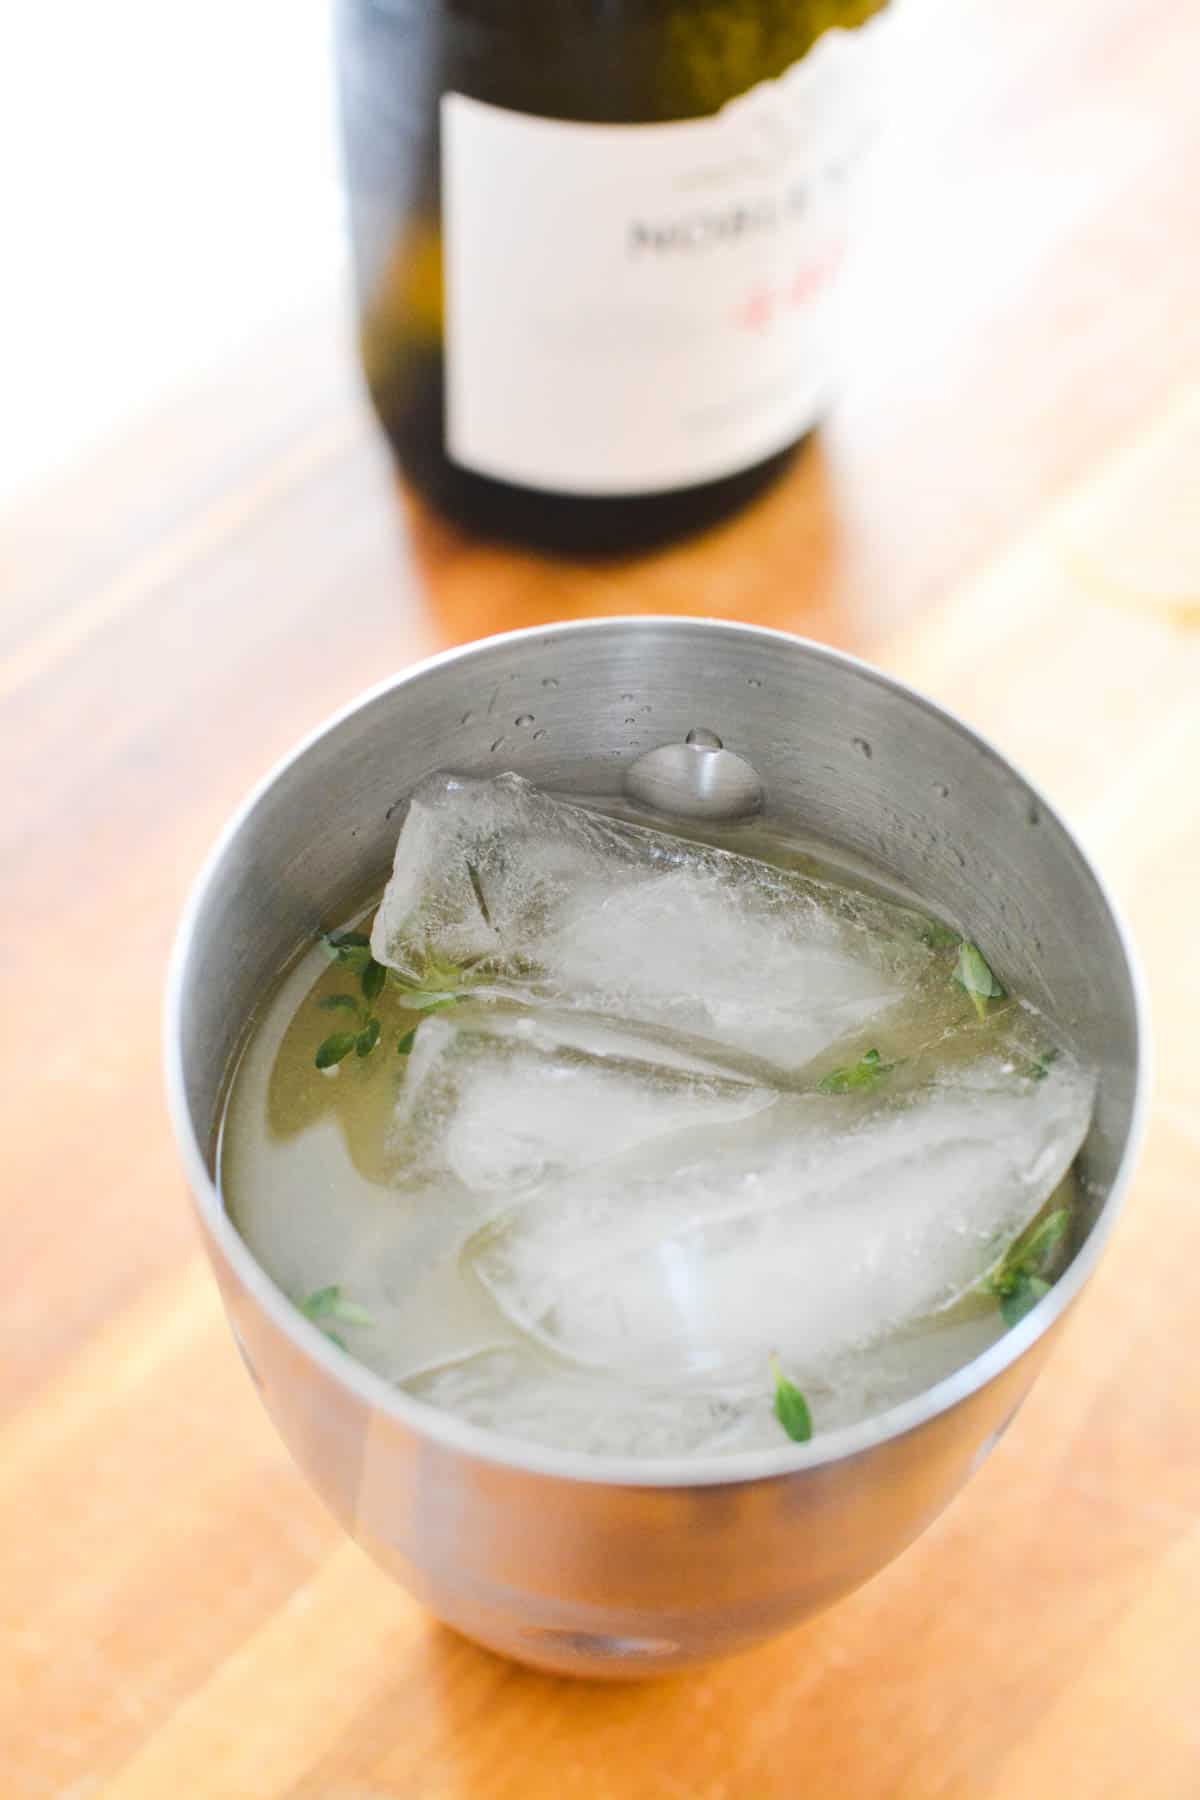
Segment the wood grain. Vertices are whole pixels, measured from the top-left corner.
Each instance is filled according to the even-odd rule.
[[[797,1794],[995,1800],[1200,1794],[1200,1464],[1195,1270],[1200,1266],[1200,1091],[1193,1037],[1200,1012],[1200,458],[1200,113],[1194,103],[1200,17],[1192,1],[916,0],[848,308],[856,351],[830,426],[758,507],[710,536],[627,565],[569,565],[471,543],[398,497],[349,370],[342,314],[323,305],[25,505],[0,534],[0,613],[4,1046],[0,1405],[0,1795],[485,1800],[790,1800]],[[1081,827],[1126,903],[1149,973],[1160,1056],[1149,1145],[1111,1251],[1031,1401],[961,1500],[902,1560],[831,1612],[745,1658],[649,1688],[579,1686],[510,1667],[439,1628],[344,1540],[291,1467],[237,1361],[197,1248],[159,1098],[157,1015],[163,962],[185,885],[218,824],[245,787],[295,736],[367,683],[441,643],[540,619],[658,609],[761,620],[858,648],[953,705],[1027,767]]]

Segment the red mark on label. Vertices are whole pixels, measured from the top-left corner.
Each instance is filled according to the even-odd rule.
[[[837,272],[843,257],[843,245],[833,244],[814,262],[797,270],[788,286],[788,304],[799,309],[814,300],[829,283]]]
[[[823,265],[815,265],[801,270],[793,277],[787,291],[788,303],[793,308],[803,307],[816,297],[826,284],[828,272]]]
[[[743,329],[761,331],[770,325],[774,312],[774,298],[768,289],[758,289],[750,295],[746,301],[735,310],[734,319]]]

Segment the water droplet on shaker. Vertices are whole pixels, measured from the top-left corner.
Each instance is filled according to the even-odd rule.
[[[698,727],[689,732],[685,743],[666,744],[639,756],[626,772],[625,791],[639,804],[668,817],[726,820],[744,817],[759,810],[763,799],[762,783],[753,767],[744,758],[725,750],[720,736],[707,729]]]

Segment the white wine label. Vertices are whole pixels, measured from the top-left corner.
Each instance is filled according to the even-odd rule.
[[[446,430],[449,453],[459,465],[489,476],[551,492],[596,495],[661,491],[728,476],[787,446],[814,424],[828,384],[827,302],[844,247],[848,180],[870,135],[881,16],[856,31],[828,31],[800,63],[736,99],[710,118],[646,125],[585,124],[535,117],[448,92],[441,101],[443,220],[446,291]]]

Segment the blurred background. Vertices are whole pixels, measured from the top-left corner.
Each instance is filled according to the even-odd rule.
[[[1195,1326],[1186,1274],[1200,1257],[1194,1023],[1200,1004],[1200,633],[1200,6],[1177,0],[896,0],[872,160],[863,175],[837,308],[834,400],[822,428],[743,511],[644,555],[598,561],[497,544],[442,517],[397,477],[358,370],[326,0],[209,0],[201,7],[77,3],[0,11],[0,395],[0,880],[5,903],[0,1313],[0,1611],[4,1795],[288,1795],[357,1800],[395,1795],[790,1800],[794,1793],[917,1796],[1193,1796],[1200,1785],[1194,1685],[1200,1605]],[[550,619],[660,610],[780,625],[862,653],[954,707],[1041,782],[1093,848],[1131,917],[1149,973],[1160,1053],[1150,1144],[1127,1220],[1054,1370],[959,1505],[884,1577],[784,1643],[693,1683],[600,1694],[510,1670],[450,1637],[361,1564],[284,1457],[230,1344],[197,1243],[160,1100],[158,1017],[165,960],[185,892],[215,833],[254,779],[336,706],[421,655],[481,634]]]
[[[8,417],[0,458],[0,493],[11,501],[215,375],[230,359],[312,307],[342,299],[345,250],[334,121],[329,15],[325,0],[267,0],[248,6],[214,0],[200,8],[169,9],[140,0],[114,0],[110,6],[8,9],[3,26],[0,101],[7,235],[4,339],[0,369]]]
[[[1033,0],[909,0],[894,9],[874,156],[860,190],[837,312],[835,406],[798,470],[695,562],[690,545],[623,599],[603,573],[492,563],[486,593],[458,579],[464,545],[418,508],[372,572],[399,580],[405,549],[419,553],[402,582],[434,633],[457,638],[538,616],[659,605],[789,622],[849,641],[941,589],[1126,431],[1200,353],[1200,262],[1190,200],[1196,129],[1186,103],[1192,14],[1185,0],[1156,7],[1152,22],[1123,0],[1048,10]],[[152,545],[223,492],[245,508],[256,480],[277,484],[307,456],[354,462],[360,516],[397,517],[356,367],[328,13],[324,0],[236,8],[223,0],[179,15],[133,0],[103,8],[11,9],[0,76],[8,241],[2,371],[8,424],[0,451],[0,498],[17,552],[49,497],[61,544],[9,565],[12,584],[39,591],[40,620],[62,607],[61,583]],[[779,595],[780,556],[804,578]]]

